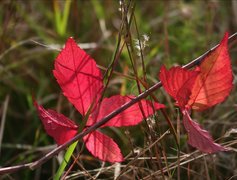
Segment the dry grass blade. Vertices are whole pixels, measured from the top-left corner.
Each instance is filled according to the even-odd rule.
[[[7,95],[4,102],[3,107],[2,117],[1,119],[0,134],[0,158],[1,156],[2,141],[3,137],[5,124],[6,120],[6,116],[9,102],[10,97],[11,96]]]
[[[168,129],[164,134],[160,135],[162,136],[160,137],[151,144],[146,148],[141,151],[136,157],[134,157],[132,161],[130,161],[120,173],[120,175],[116,178],[118,179],[124,174],[122,173],[126,173],[126,172],[130,166],[136,164],[136,162],[138,159],[142,159],[141,155],[142,156],[143,155],[148,151],[160,141],[167,135],[170,133]]]
[[[191,153],[182,155],[180,158],[180,162],[179,165],[176,161],[170,164],[169,166],[169,170],[170,170],[176,169],[178,165],[179,166],[181,167],[191,162],[198,160],[202,158],[204,158],[208,156],[210,156],[210,154],[204,153],[200,154],[199,150],[195,151]],[[161,170],[159,170],[155,172],[148,176],[144,177],[144,180],[148,180],[151,176],[154,176],[161,175]],[[222,146],[227,147],[232,146],[237,144],[237,143],[236,139],[235,141],[230,141],[224,145]],[[165,172],[169,171],[168,170],[167,168],[164,168],[163,171]]]

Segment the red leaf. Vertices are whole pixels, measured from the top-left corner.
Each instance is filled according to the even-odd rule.
[[[214,153],[220,151],[227,151],[228,149],[224,147],[219,144],[215,143],[212,138],[206,130],[202,129],[198,123],[192,120],[187,111],[183,111],[183,123],[186,130],[188,134],[188,142],[191,146],[195,147],[201,151],[203,152],[210,153]]]
[[[138,103],[137,103],[120,113],[105,124],[101,127],[110,126],[118,127],[125,126],[132,126],[137,124],[141,122],[144,118],[144,117],[148,117],[150,115],[154,114],[154,111],[152,107],[152,103],[150,101],[146,100],[140,100],[144,113],[144,116],[143,116],[143,115]],[[91,114],[87,122],[87,126],[91,126],[92,125],[103,118],[104,117],[120,107],[134,98],[136,97],[132,96],[126,96],[116,95],[109,98],[104,98],[101,103],[99,107]],[[156,103],[154,103],[154,106],[155,110],[166,107],[162,104]]]
[[[69,38],[66,43],[65,47],[58,56],[55,61],[55,70],[53,71],[54,75],[58,82],[64,94],[68,99],[76,108],[84,116],[93,102],[95,105],[100,98],[103,89],[102,76],[100,71],[97,67],[95,61],[81,49],[80,49],[72,38]]]
[[[228,50],[228,33],[226,33],[223,39],[218,47],[206,57],[200,65],[199,70],[200,68],[200,73],[193,87],[192,94],[188,103],[193,109],[201,111],[213,106],[224,101],[229,94],[233,86],[232,82],[233,80],[231,64],[229,55]]]
[[[35,107],[36,107],[40,118],[48,135],[49,135],[54,138],[54,139],[58,145],[64,144],[66,142],[75,136],[77,133],[78,126],[71,120],[66,117],[65,116],[54,111],[49,109],[50,110],[46,110],[41,106],[36,103],[38,102],[34,102]]]
[[[164,67],[166,66],[162,66],[160,70],[159,77],[160,81],[161,81],[163,86],[167,93],[171,96],[176,100],[178,104],[181,109],[185,109],[185,106],[189,100],[194,83],[198,75],[198,73],[199,72],[190,70],[183,69],[183,68],[178,66],[176,67],[172,67],[172,68],[168,70]]]
[[[103,161],[107,161],[112,163],[116,162],[120,162],[123,161],[123,157],[119,148],[117,144],[109,137],[103,134],[98,131],[94,131],[88,135],[84,136],[83,139],[85,143],[87,148],[91,153],[94,156],[98,158]]]

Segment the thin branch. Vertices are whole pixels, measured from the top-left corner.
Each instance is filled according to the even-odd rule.
[[[90,127],[85,131],[82,132],[78,134],[73,138],[69,141],[64,144],[59,146],[50,152],[40,159],[33,162],[15,166],[0,168],[0,174],[8,173],[12,173],[18,171],[22,169],[29,168],[33,170],[34,169],[41,165],[63,150],[71,144],[77,141],[86,135],[94,131],[106,123],[111,119],[136,103],[144,98],[146,98],[149,94],[153,92],[162,86],[161,82],[158,82],[147,90],[142,93],[132,100],[126,103],[119,108],[112,112]],[[205,53],[197,58],[186,65],[182,67],[188,69],[200,64],[206,56],[210,54],[213,50],[219,46],[219,44],[218,44],[210,50]],[[237,33],[236,33],[229,37],[229,43],[233,41],[237,37]]]
[[[212,48],[208,51],[206,52],[202,55],[195,59],[189,63],[183,66],[183,68],[188,69],[189,69],[195,66],[200,64],[204,58],[208,55],[215,49],[220,45],[218,44]],[[228,41],[229,40],[228,42],[229,44],[234,41],[237,36],[237,32],[233,34],[229,37]]]

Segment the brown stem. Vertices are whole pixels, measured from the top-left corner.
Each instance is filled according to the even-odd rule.
[[[144,98],[146,98],[149,94],[153,92],[162,86],[161,82],[158,82],[147,90],[137,96],[137,97],[121,106],[121,107],[112,112],[90,127],[86,130],[78,134],[73,138],[67,142],[62,145],[58,146],[58,147],[51,151],[43,157],[31,163],[27,163],[25,164],[8,167],[0,168],[0,174],[8,173],[12,173],[18,171],[22,169],[28,168],[32,169],[32,170],[41,165],[63,150],[70,145],[86,135],[92,132],[106,123],[111,119],[131,106]],[[200,64],[205,57],[210,53],[217,47],[220,45],[218,44],[210,50],[205,53],[189,63],[182,67],[188,69]],[[229,42],[230,42],[236,38],[237,34],[237,33],[236,33],[229,37]]]

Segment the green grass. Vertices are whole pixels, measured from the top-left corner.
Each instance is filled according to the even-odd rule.
[[[122,48],[117,44],[121,39],[121,44],[126,43],[118,59],[113,71],[121,74],[113,74],[108,85],[105,96],[110,96],[114,94],[140,94],[134,77],[145,78],[149,87],[159,81],[157,75],[162,64],[169,66],[178,65],[184,65],[202,54],[218,43],[226,30],[232,34],[237,30],[237,17],[233,16],[236,8],[234,1],[173,0],[131,1],[131,6],[128,6],[130,1],[125,1],[123,5],[128,7],[129,15],[134,14],[135,19],[133,19],[121,28],[122,18],[125,14],[120,8],[119,2],[107,0],[103,1],[57,1],[37,0],[26,2],[20,1],[3,1],[0,6],[0,88],[0,108],[2,135],[0,162],[0,166],[10,166],[36,160],[52,149],[53,141],[45,132],[33,106],[31,98],[33,93],[39,103],[48,108],[52,108],[81,123],[81,117],[63,95],[52,73],[54,59],[68,37],[72,36],[83,46],[89,44],[86,50],[96,61],[102,67],[107,68],[115,59],[116,48]],[[162,103],[167,105],[166,111],[174,126],[180,130],[180,166],[177,157],[177,146],[173,135],[164,133],[170,128],[160,111],[153,121],[147,121],[151,128],[144,122],[135,127],[119,128],[107,128],[102,130],[118,143],[127,160],[120,164],[103,163],[93,157],[83,146],[82,142],[79,143],[73,156],[65,170],[74,165],[67,173],[68,178],[77,177],[87,179],[96,175],[101,179],[113,179],[117,174],[122,179],[160,178],[187,179],[231,179],[236,174],[235,169],[237,169],[236,152],[220,153],[213,155],[204,155],[187,145],[187,139],[184,128],[177,120],[179,114],[171,99],[161,88],[154,93],[155,97]],[[237,126],[236,99],[236,78],[234,79],[234,87],[230,96],[225,102],[205,112],[193,114],[212,135],[214,139],[221,138],[218,142],[226,144],[233,143],[232,148],[237,148],[234,134],[224,137],[225,133]],[[60,154],[35,170],[26,169],[12,174],[2,175],[1,179],[52,179],[59,167],[59,159],[64,157]],[[134,46],[137,39],[144,40],[143,35],[149,36],[142,58],[136,54],[141,52]],[[237,73],[237,51],[236,40],[230,50],[232,61],[234,77]],[[74,158],[82,151],[77,163],[73,164]],[[152,145],[159,137],[163,137],[158,142]],[[137,159],[135,158],[139,153],[143,153]],[[115,170],[121,168],[118,174]],[[163,168],[163,174],[159,169]]]

